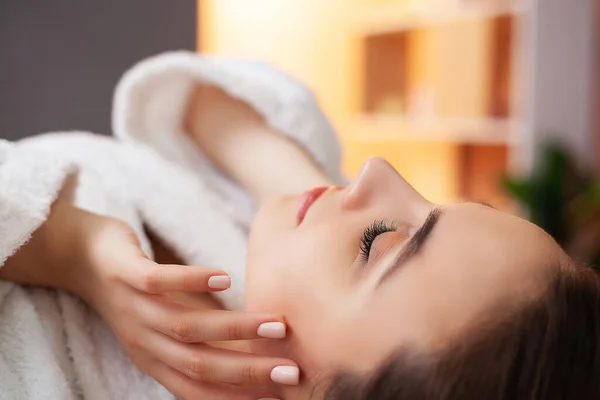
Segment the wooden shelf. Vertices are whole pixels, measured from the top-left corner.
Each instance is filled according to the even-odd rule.
[[[390,115],[365,115],[354,118],[345,131],[350,139],[361,141],[427,142],[440,142],[460,144],[497,145],[513,146],[519,143],[518,136],[521,124],[518,120],[487,118],[413,118]]]
[[[349,25],[354,32],[363,35],[373,35],[414,30],[432,27],[445,24],[478,19],[488,19],[506,16],[523,14],[526,10],[528,0],[508,0],[494,1],[486,0],[478,4],[464,5],[455,5],[443,7],[435,7],[424,2],[422,6],[411,6],[403,3],[365,4],[354,9],[349,18]]]

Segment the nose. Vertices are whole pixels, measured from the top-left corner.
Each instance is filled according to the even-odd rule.
[[[353,183],[349,187],[344,200],[344,208],[349,209],[355,209],[367,206],[373,202],[391,200],[397,204],[399,200],[409,202],[427,202],[408,182],[406,182],[402,177],[388,162],[381,158],[377,157],[366,160]]]

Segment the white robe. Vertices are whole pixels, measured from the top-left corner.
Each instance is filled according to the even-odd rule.
[[[97,136],[82,132],[52,133],[14,143],[0,140],[0,267],[47,218],[50,206],[69,173],[77,173],[76,205],[90,211],[123,219],[136,230],[147,253],[151,255],[150,244],[142,229],[146,224],[188,264],[226,269],[232,278],[232,288],[219,296],[228,308],[238,309],[242,306],[247,235],[256,204],[244,191],[218,171],[180,129],[182,113],[194,83],[200,81],[220,86],[231,95],[246,101],[265,117],[269,124],[304,147],[334,181],[342,181],[339,146],[332,128],[320,110],[311,92],[292,78],[261,63],[202,57],[193,53],[177,52],[162,55],[143,61],[126,73],[116,88],[113,109],[113,128],[116,139]],[[135,368],[106,324],[82,302],[67,293],[0,281],[0,399],[168,399],[173,398],[161,385]]]

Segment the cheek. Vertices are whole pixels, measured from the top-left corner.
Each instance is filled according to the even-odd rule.
[[[257,225],[253,230],[249,244],[247,262],[246,293],[246,307],[248,311],[275,312],[290,317],[314,302],[321,301],[321,297],[332,291],[335,287],[336,274],[332,270],[333,266],[339,265],[339,260],[336,261],[334,247],[325,240],[332,236],[313,230],[296,229],[284,231],[265,229],[264,225]]]

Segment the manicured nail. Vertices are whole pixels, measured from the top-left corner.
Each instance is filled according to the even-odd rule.
[[[276,383],[287,385],[297,385],[299,382],[299,368],[292,366],[276,366],[271,372],[270,376],[272,381]]]
[[[219,275],[221,276],[211,276],[208,280],[208,284],[209,288],[216,289],[228,289],[231,285],[231,280],[229,276],[223,275]]]
[[[286,325],[281,322],[269,322],[261,324],[258,328],[257,333],[259,337],[274,339],[278,339],[285,338],[286,334]]]

